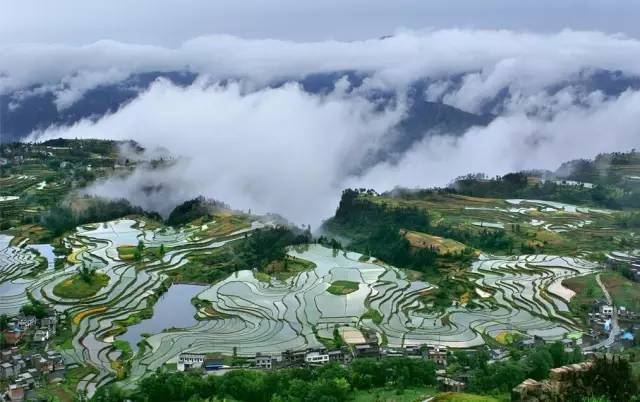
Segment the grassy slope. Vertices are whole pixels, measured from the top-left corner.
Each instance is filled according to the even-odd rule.
[[[345,295],[354,292],[359,289],[359,284],[356,282],[341,280],[337,281],[334,281],[331,285],[326,291],[330,293],[336,295]]]
[[[315,264],[309,261],[290,256],[286,256],[286,261],[274,261],[266,267],[264,273],[268,276],[273,276],[280,280],[284,280],[296,275],[301,272],[315,268]]]
[[[101,289],[109,283],[109,276],[101,273],[95,273],[90,283],[87,282],[82,279],[79,274],[74,275],[68,279],[59,283],[54,287],[53,292],[56,296],[64,298],[77,298],[79,299],[89,297],[94,295]]]
[[[438,395],[433,402],[498,402],[503,399],[497,399],[493,397],[488,396],[484,396],[472,394],[462,393],[450,393],[446,393]]]
[[[577,218],[584,219],[585,215],[579,215],[568,213],[560,213],[552,215],[534,212],[529,215],[512,215],[501,211],[466,208],[512,208],[512,205],[501,199],[472,197],[450,194],[440,194],[432,193],[413,198],[401,198],[384,195],[378,196],[360,195],[360,197],[374,203],[381,204],[391,208],[398,207],[415,207],[427,210],[434,225],[446,224],[473,232],[480,232],[487,229],[471,225],[475,221],[504,223],[507,235],[513,238],[516,244],[515,254],[519,254],[518,245],[523,244],[542,247],[540,251],[548,254],[577,255],[586,250],[595,254],[617,249],[617,245],[620,237],[630,238],[628,229],[612,229],[618,212],[609,215],[601,214],[591,214],[586,218],[593,222],[581,229],[558,233],[552,232],[531,224],[531,219],[541,219],[550,224],[561,224],[573,221]],[[519,230],[515,231],[511,224],[519,224]]]
[[[437,394],[437,390],[431,387],[419,388],[406,388],[400,394],[394,389],[381,388],[369,390],[361,390],[355,391],[353,402],[376,402],[380,401],[395,402],[409,402],[420,401]]]
[[[584,318],[591,309],[591,307],[596,299],[604,298],[604,294],[595,279],[595,274],[589,275],[570,278],[562,281],[562,284],[576,293],[576,294],[571,300],[569,306],[572,312],[577,315]]]
[[[91,373],[97,373],[97,371],[89,367],[81,366],[66,369],[64,381],[58,384],[54,383],[49,383],[44,387],[37,390],[37,395],[46,398],[50,398],[53,400],[63,402],[69,402],[76,401],[78,396],[76,389],[78,383],[82,378]]]
[[[463,244],[454,240],[426,234],[421,232],[411,231],[407,231],[404,235],[406,239],[410,242],[411,246],[417,248],[432,248],[438,252],[438,254],[455,253],[463,251],[467,247]]]
[[[633,311],[640,311],[640,283],[634,282],[628,279],[616,272],[604,272],[601,277],[603,283],[611,295],[611,296],[616,306],[625,306]]]

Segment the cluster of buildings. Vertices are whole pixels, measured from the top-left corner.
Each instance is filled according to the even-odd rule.
[[[632,311],[624,306],[615,307],[609,304],[603,299],[595,301],[593,311],[594,312],[588,313],[588,331],[583,336],[583,344],[590,345],[596,344],[606,339],[609,335],[612,328],[612,321],[614,313],[616,313],[621,328],[627,328],[626,330],[622,330],[616,338],[612,348],[633,346],[636,332],[640,330],[640,313]]]
[[[6,345],[14,346],[26,338],[30,338],[33,342],[42,343],[46,342],[55,335],[59,321],[58,315],[55,309],[48,308],[46,317],[39,319],[33,316],[26,316],[21,314],[11,319],[8,323],[6,328],[2,332],[4,339]]]
[[[4,380],[8,384],[3,395],[3,400],[12,401],[22,401],[29,397],[30,395],[39,384],[48,382],[54,379],[63,379],[65,371],[65,365],[63,357],[59,352],[51,350],[44,353],[21,354],[17,347],[13,347],[0,353],[0,379]]]
[[[446,367],[448,347],[437,345],[408,346],[401,348],[380,348],[376,335],[368,335],[365,343],[335,349],[321,348],[312,348],[304,350],[288,350],[281,353],[256,353],[250,365],[258,369],[267,370],[285,368],[316,367],[331,363],[348,364],[355,358],[365,357],[378,358],[388,358],[399,357],[420,358],[433,361],[439,366]],[[197,369],[210,371],[230,368],[217,358],[209,357],[205,354],[195,353],[181,353],[178,357],[177,368],[180,372]]]
[[[35,395],[35,388],[41,384],[57,379],[63,380],[65,372],[65,363],[61,354],[53,350],[48,350],[47,343],[56,333],[60,321],[57,312],[53,309],[47,308],[47,316],[39,319],[33,316],[19,315],[10,319],[6,324],[2,332],[6,349],[0,351],[0,379],[6,386],[2,394],[3,401],[22,401]],[[16,345],[27,342],[28,348],[26,353],[24,347],[20,348]]]

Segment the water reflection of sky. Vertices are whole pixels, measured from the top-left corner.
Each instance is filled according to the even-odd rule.
[[[174,284],[169,289],[158,301],[153,308],[154,313],[152,318],[144,320],[137,324],[128,327],[126,333],[116,338],[128,341],[134,351],[138,349],[137,344],[142,338],[143,333],[155,334],[172,327],[181,328],[189,327],[194,325],[198,322],[194,317],[196,312],[195,308],[191,303],[191,299],[209,287],[205,286],[180,284]]]
[[[54,269],[55,258],[56,258],[53,252],[53,247],[49,244],[35,244],[27,246],[27,248],[33,249],[39,252],[41,256],[47,259],[48,263],[48,269]]]

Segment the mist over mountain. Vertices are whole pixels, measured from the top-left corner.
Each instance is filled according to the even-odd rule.
[[[568,159],[590,158],[601,152],[627,150],[640,145],[636,124],[640,101],[640,42],[634,39],[595,32],[563,31],[552,35],[488,30],[401,31],[384,38],[347,42],[333,41],[301,42],[267,39],[243,39],[226,35],[197,37],[174,48],[103,41],[83,46],[57,45],[20,45],[0,47],[2,141],[33,140],[62,137],[132,139],[151,150],[162,146],[177,158],[171,168],[161,171],[142,169],[125,178],[113,178],[88,190],[99,195],[120,194],[142,206],[165,212],[177,204],[201,194],[226,201],[235,207],[281,213],[297,222],[316,222],[330,215],[342,188],[354,186],[389,190],[396,186],[417,187],[448,184],[455,177],[476,171],[492,175],[525,169],[554,169]],[[144,188],[161,189],[152,193],[140,191]]]
[[[2,142],[18,141],[27,137],[33,132],[43,131],[52,126],[69,126],[83,119],[97,120],[108,114],[116,112],[121,107],[139,95],[141,91],[146,90],[157,79],[166,79],[177,85],[184,86],[191,85],[196,78],[195,74],[185,71],[176,71],[172,72],[152,72],[133,74],[121,81],[108,84],[101,84],[95,87],[87,89],[85,93],[79,94],[77,99],[70,100],[68,105],[62,103],[56,96],[56,92],[67,90],[71,92],[71,87],[62,81],[54,85],[36,84],[0,96],[0,104],[2,119]]]

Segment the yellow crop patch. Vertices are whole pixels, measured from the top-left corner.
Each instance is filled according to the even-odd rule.
[[[73,324],[78,325],[82,319],[90,315],[106,311],[107,310],[107,306],[100,306],[102,307],[98,307],[91,309],[83,311],[75,315],[73,319]]]

